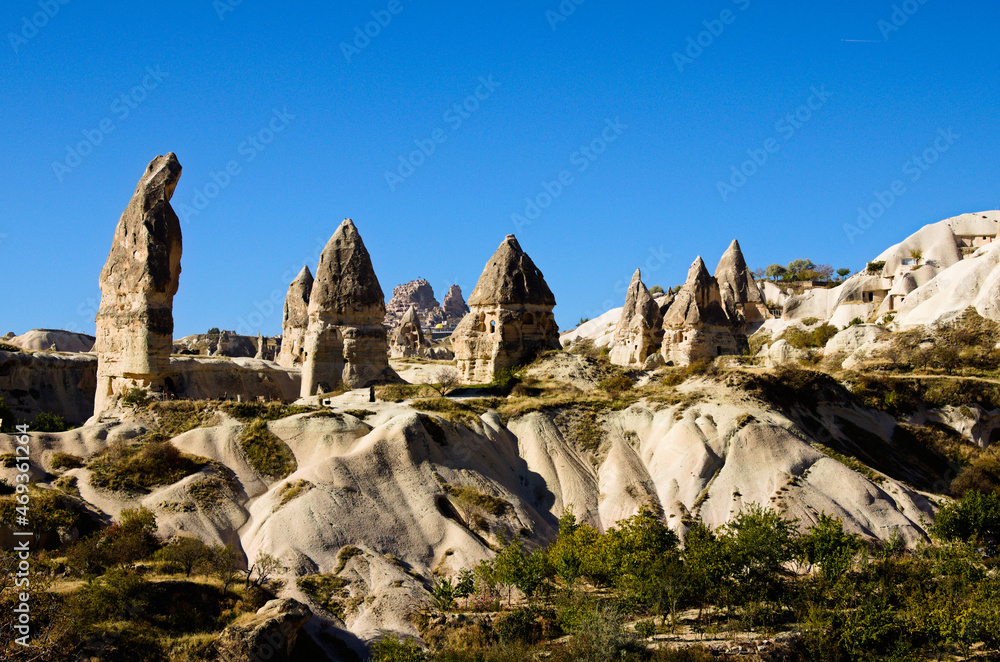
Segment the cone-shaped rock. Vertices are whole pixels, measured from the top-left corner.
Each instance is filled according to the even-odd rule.
[[[182,237],[179,219],[169,203],[181,174],[181,166],[173,153],[157,157],[148,165],[117,225],[109,255],[100,276],[101,304],[96,318],[97,332],[95,351],[98,356],[98,383],[95,401],[95,415],[99,415],[126,389],[135,386],[161,391],[165,388],[169,370],[173,330],[172,303],[178,288],[181,269]]]
[[[415,306],[411,305],[401,319],[393,333],[390,348],[390,358],[425,358],[429,346],[423,334],[419,317]]]
[[[641,273],[638,268],[633,276],[627,292],[625,304],[614,334],[614,346],[609,354],[612,363],[623,366],[644,365],[648,357],[659,352],[663,338],[662,316],[658,305],[641,280]]]
[[[339,387],[358,388],[374,382],[388,369],[387,342],[386,332],[382,323],[385,315],[384,295],[374,272],[370,257],[352,220],[344,219],[321,254],[309,300],[301,395],[305,397]]]
[[[523,305],[528,304],[555,307],[555,299],[541,272],[534,264],[531,259],[521,248],[514,235],[508,235],[486,265],[468,301],[469,307],[496,305]]]
[[[766,307],[765,296],[758,285],[746,263],[738,241],[734,239],[722,257],[715,271],[715,277],[719,284],[723,299],[723,304],[731,318],[736,319],[742,318],[744,324],[753,327],[743,329],[749,333],[770,316]]]
[[[703,259],[699,256],[690,267],[686,281],[663,316],[664,336],[662,350],[663,356],[669,365],[687,365],[699,359],[725,355],[740,354],[747,345],[746,337],[739,329],[736,322],[728,316],[723,304],[723,295],[718,281],[707,272]],[[732,289],[727,283],[726,288],[731,295]]]
[[[470,312],[465,316],[452,335],[452,345],[461,379],[467,383],[489,383],[497,372],[529,362],[541,351],[559,348],[558,329],[552,313],[555,299],[541,272],[524,252],[513,235],[508,235],[486,265],[468,301]]]
[[[282,340],[281,347],[277,362],[284,367],[292,367],[302,363],[305,349],[305,340],[308,327],[308,307],[314,281],[313,276],[308,267],[304,266],[298,275],[289,286],[284,303]]]
[[[442,305],[446,318],[450,320],[452,319],[461,318],[470,311],[470,309],[463,297],[460,285],[452,284],[442,301]]]

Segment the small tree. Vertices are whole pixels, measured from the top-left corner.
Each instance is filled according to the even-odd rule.
[[[914,249],[909,252],[910,257],[915,261],[919,263],[923,256],[923,251],[920,249]]]
[[[210,561],[211,573],[223,582],[223,594],[228,593],[229,586],[235,581],[240,571],[240,559],[237,550],[231,545],[218,545],[211,548],[212,556]]]
[[[474,572],[467,568],[460,571],[457,581],[454,588],[454,594],[456,598],[466,598],[466,607],[468,607],[468,598],[474,594],[476,585]]]
[[[453,391],[460,381],[460,377],[456,368],[448,366],[440,368],[436,370],[433,377],[436,381],[429,385],[443,397],[447,396],[451,392]]]
[[[166,562],[179,565],[185,572],[186,576],[190,577],[195,567],[210,563],[213,559],[213,550],[199,539],[186,537],[179,537],[158,552],[157,556]]]
[[[277,558],[266,552],[260,552],[257,556],[255,563],[246,570],[246,585],[248,589],[252,585],[263,588],[275,573],[281,572],[286,569]],[[252,578],[256,571],[256,579]]]
[[[443,578],[434,582],[430,591],[436,607],[441,611],[450,611],[455,605],[455,588],[450,579],[451,578]]]
[[[840,280],[845,280],[849,274],[850,276],[851,270],[847,268],[840,268],[836,272]]]
[[[662,286],[658,285],[654,285],[649,291],[651,295],[655,296],[655,295],[664,293]]]
[[[765,268],[765,274],[768,278],[772,280],[776,280],[782,278],[787,272],[786,268],[781,265],[777,264],[772,264]]]
[[[218,327],[212,327],[207,331],[207,335],[220,335],[221,331]]]

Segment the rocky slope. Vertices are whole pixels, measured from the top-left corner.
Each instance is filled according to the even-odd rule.
[[[681,532],[696,518],[717,527],[750,502],[769,505],[809,526],[823,512],[841,517],[849,530],[883,540],[896,533],[911,544],[924,538],[924,519],[932,519],[935,499],[911,487],[932,480],[933,460],[910,457],[900,445],[894,419],[862,407],[835,384],[823,382],[796,391],[794,397],[758,376],[692,379],[679,388],[655,391],[622,409],[607,404],[578,406],[572,398],[545,402],[524,396],[506,420],[495,411],[426,414],[404,403],[367,403],[367,392],[350,392],[331,401],[333,413],[305,412],[266,423],[267,429],[294,454],[296,470],[281,479],[255,471],[239,441],[247,423],[222,413],[172,440],[177,449],[215,461],[176,483],[139,495],[101,490],[90,484],[88,467],[71,469],[81,496],[97,510],[112,516],[139,503],[155,511],[162,536],[184,534],[237,545],[250,563],[263,551],[277,556],[287,568],[284,596],[307,602],[294,577],[315,572],[336,573],[349,581],[342,619],[310,603],[319,619],[367,641],[386,631],[416,634],[406,614],[428,599],[426,590],[434,573],[451,574],[488,556],[502,534],[518,533],[532,546],[552,540],[559,514],[570,508],[582,519],[603,530],[649,503],[661,509],[670,526]],[[134,438],[154,423],[140,411],[134,417],[44,436],[43,443],[32,443],[32,461],[53,475],[52,454],[63,451],[87,458],[117,440]],[[532,372],[564,390],[593,389],[600,373],[595,362],[558,352],[537,363]],[[830,447],[862,457],[880,470],[855,470],[830,456]],[[494,507],[486,509],[467,495],[486,495]],[[7,438],[0,441],[0,452],[10,452]],[[11,469],[1,468],[0,478],[10,478]]]

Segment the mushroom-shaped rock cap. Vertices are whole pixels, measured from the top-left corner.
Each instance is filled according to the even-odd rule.
[[[175,294],[181,269],[182,237],[180,222],[169,203],[181,174],[182,169],[174,153],[169,153],[165,156],[157,156],[150,162],[138,183],[134,193],[118,222],[109,255],[100,277],[101,288],[106,296],[141,292]]]
[[[746,263],[738,241],[734,239],[720,260],[714,275],[722,287],[725,283],[731,286],[737,302],[742,303],[764,303],[764,298]]]
[[[517,304],[533,304],[547,306],[554,306],[556,302],[553,294],[547,285],[541,272],[534,264],[531,259],[521,248],[514,235],[507,235],[497,250],[489,260],[468,300],[470,306]]]
[[[337,229],[321,253],[310,297],[310,310],[345,313],[366,311],[365,309],[381,310],[384,317],[384,295],[373,268],[370,256],[352,220],[346,218]]]

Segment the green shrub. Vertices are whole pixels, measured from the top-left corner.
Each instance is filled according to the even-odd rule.
[[[31,429],[35,431],[53,433],[66,431],[73,427],[66,422],[62,415],[46,412],[40,412],[36,417]]]
[[[248,461],[255,470],[262,475],[278,479],[283,478],[296,470],[297,465],[293,454],[286,444],[269,430],[265,421],[258,418],[245,425],[239,439],[240,446]]]
[[[207,460],[182,453],[168,441],[157,441],[144,444],[138,443],[129,444],[117,443],[110,446],[90,461],[88,467],[91,471],[91,484],[98,488],[139,492],[145,492],[154,487],[172,484],[199,471],[206,464]]]
[[[341,600],[348,597],[347,593],[344,589],[350,584],[348,580],[332,574],[312,574],[301,577],[297,580],[298,587],[317,604],[339,618],[343,619],[345,614],[343,604]]]
[[[838,333],[837,327],[825,323],[815,328],[807,331],[795,327],[791,327],[785,331],[779,339],[783,339],[793,346],[799,349],[820,348],[825,347],[828,341]]]
[[[623,374],[616,374],[601,381],[597,387],[606,392],[613,397],[617,397],[621,394],[634,388],[634,383],[630,378]]]
[[[53,469],[57,471],[77,468],[83,465],[82,459],[72,454],[61,452],[57,452],[52,455],[50,462]]]
[[[932,535],[941,540],[955,541],[979,540],[985,537],[996,539],[1000,538],[1000,493],[995,492],[986,494],[976,491],[969,491],[958,501],[947,504],[940,509],[931,528]]]
[[[886,265],[886,261],[875,261],[867,263],[866,271],[870,274],[880,274]]]
[[[199,539],[186,536],[177,538],[169,544],[161,549],[156,554],[156,558],[169,564],[178,565],[185,573],[189,577],[196,568],[208,569],[214,558],[213,550]]]
[[[444,490],[463,504],[469,507],[480,510],[496,517],[502,516],[512,509],[511,504],[504,499],[483,493],[473,488],[465,486],[455,486],[444,484]]]
[[[333,573],[336,575],[342,572],[347,563],[353,558],[357,556],[363,555],[363,551],[358,547],[351,545],[347,545],[340,549],[337,556],[337,565]]]
[[[650,620],[645,620],[635,623],[635,629],[636,632],[641,638],[648,639],[655,635],[656,630],[654,622]]]
[[[371,662],[423,662],[428,659],[420,646],[411,640],[402,640],[394,635],[390,635],[375,642],[372,647]]]
[[[139,408],[144,407],[152,400],[149,390],[136,386],[128,388],[121,396],[120,401],[123,405]]]

